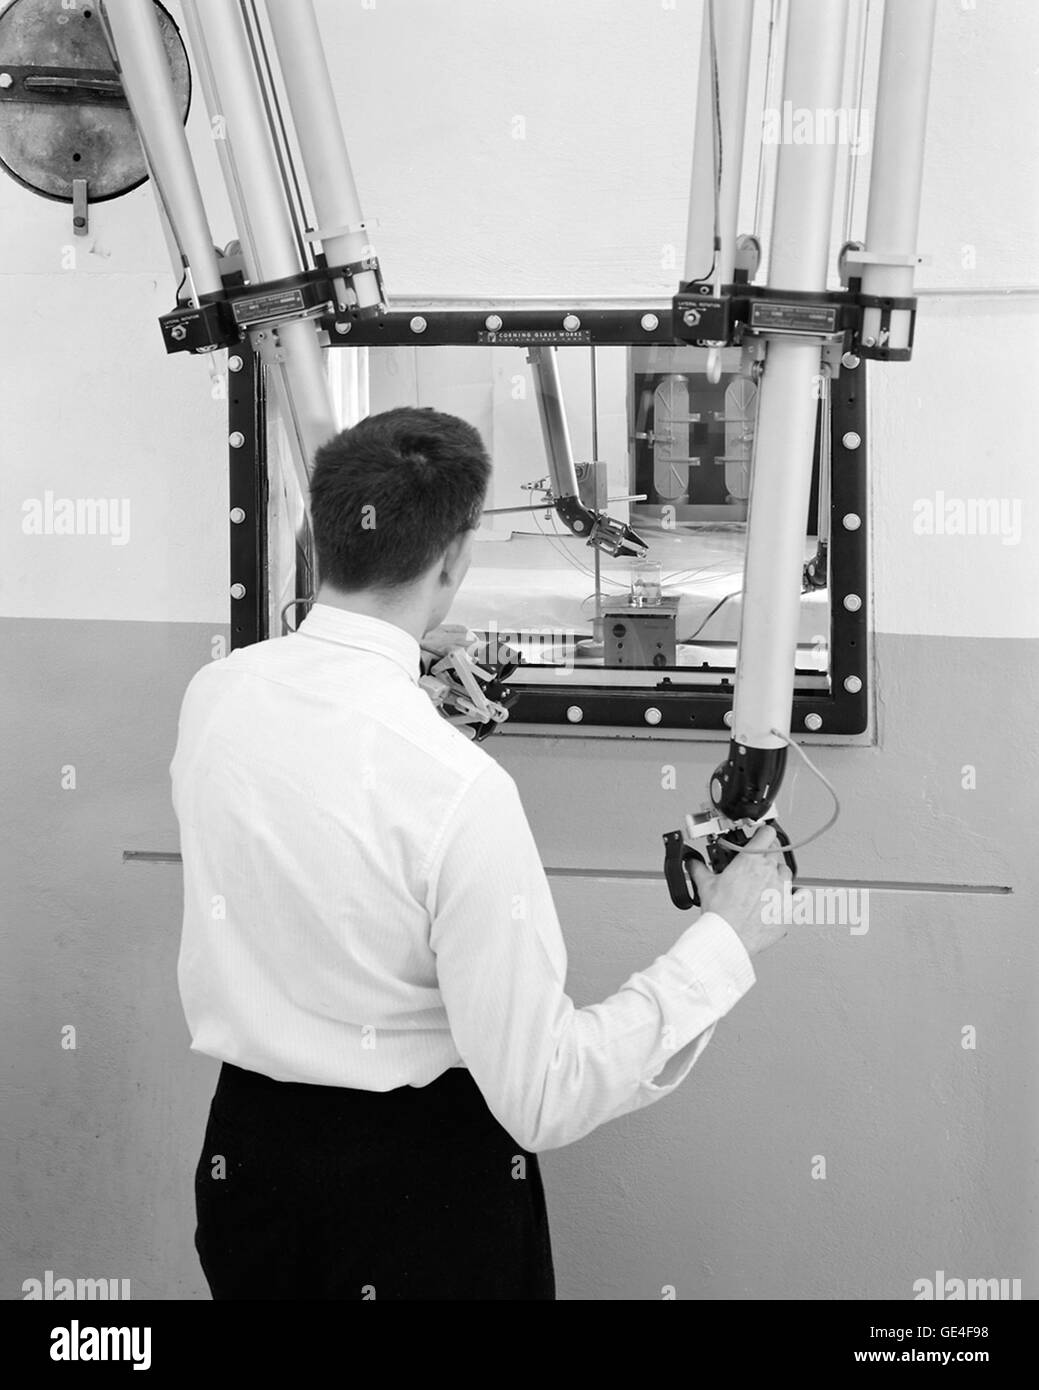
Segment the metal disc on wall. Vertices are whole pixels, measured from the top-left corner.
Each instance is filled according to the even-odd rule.
[[[86,199],[95,202],[117,197],[140,185],[148,176],[140,141],[107,42],[99,5],[79,0],[13,0],[0,16],[0,163],[8,173],[27,188],[49,198],[70,202]],[[190,104],[190,74],[186,52],[174,20],[156,0],[155,6],[184,120]]]

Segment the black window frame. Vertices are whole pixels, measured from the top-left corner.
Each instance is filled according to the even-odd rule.
[[[829,690],[794,685],[792,730],[850,736],[865,733],[869,724],[868,608],[867,361],[845,358],[830,386]],[[682,346],[671,334],[670,304],[568,309],[565,304],[528,306],[482,301],[477,307],[451,308],[416,306],[393,309],[381,318],[328,322],[329,349],[406,346]],[[258,354],[246,342],[234,350],[242,366],[229,377],[231,649],[265,639],[269,634],[267,519],[268,476],[265,369]],[[593,687],[575,680],[564,685],[520,687],[507,724],[549,726],[574,732],[612,729],[654,731],[726,730],[733,702],[733,675],[719,674],[717,686],[689,688]],[[570,714],[576,705],[582,716],[576,724]]]

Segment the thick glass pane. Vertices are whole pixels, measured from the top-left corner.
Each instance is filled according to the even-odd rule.
[[[511,681],[516,685],[572,684],[640,687],[717,687],[731,680],[735,669],[758,388],[738,349],[722,351],[720,380],[708,380],[706,350],[682,347],[567,347],[555,353],[581,500],[631,526],[648,548],[641,561],[598,552],[569,530],[546,500],[551,473],[538,410],[537,385],[525,347],[426,347],[369,349],[370,410],[374,413],[400,405],[423,405],[463,416],[479,429],[493,455],[494,475],[470,571],[456,599],[451,618],[486,636],[491,655],[506,643],[522,654],[524,668]],[[817,587],[805,581],[797,658],[801,687],[828,685],[829,595],[822,563]],[[828,478],[821,401],[813,498],[804,540],[805,566],[817,558],[829,500],[819,505],[819,480]]]
[[[266,402],[267,489],[268,631],[272,637],[294,630],[306,611],[308,602],[313,596],[313,556],[308,517],[300,483],[300,452],[295,437],[286,426],[286,413],[281,404],[282,395],[277,374],[268,371]]]

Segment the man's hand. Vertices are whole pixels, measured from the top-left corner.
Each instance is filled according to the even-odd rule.
[[[763,922],[763,894],[769,890],[782,891],[792,874],[782,858],[782,848],[775,831],[770,825],[764,825],[753,835],[748,847],[758,850],[775,848],[776,853],[739,853],[718,876],[698,861],[692,861],[691,869],[703,910],[718,913],[736,931],[749,955],[753,957],[788,934],[785,923]]]
[[[427,673],[439,659],[459,647],[463,648],[468,652],[479,640],[475,633],[462,624],[443,624],[428,631],[420,640],[421,656],[421,670]],[[450,719],[451,724],[467,739],[474,740],[476,736],[476,729],[463,721]]]
[[[423,654],[434,660],[446,655],[453,649],[460,647],[467,649],[477,642],[477,634],[461,624],[445,624],[432,629],[422,637],[420,644]]]

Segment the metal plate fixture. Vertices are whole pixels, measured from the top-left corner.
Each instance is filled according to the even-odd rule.
[[[138,136],[109,50],[98,5],[86,0],[13,0],[0,15],[0,165],[23,186],[47,198],[73,203],[75,232],[86,232],[87,203],[115,198],[139,186],[147,177],[147,168]],[[159,3],[155,4],[184,120],[188,114],[191,84],[187,55],[175,22]]]

